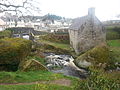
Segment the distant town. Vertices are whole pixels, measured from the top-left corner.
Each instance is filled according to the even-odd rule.
[[[46,14],[48,15],[40,16],[21,16],[19,17],[15,15],[10,14],[12,13],[7,13],[6,11],[5,15],[0,17],[0,31],[7,29],[5,28],[18,27],[27,27],[34,28],[34,30],[40,31],[51,32],[58,31],[60,29],[69,29],[67,28],[71,25],[72,19],[66,19],[66,18],[54,15]]]

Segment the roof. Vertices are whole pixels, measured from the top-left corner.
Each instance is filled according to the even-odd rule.
[[[85,23],[86,19],[87,21],[88,16],[82,16],[84,17],[80,17],[73,20],[72,24],[69,28],[69,29],[74,30],[79,30],[82,24]]]

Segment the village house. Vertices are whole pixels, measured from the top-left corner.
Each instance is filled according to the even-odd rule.
[[[78,18],[74,19],[73,22],[69,28],[70,43],[71,45],[74,49],[77,54],[82,53],[96,46],[97,45],[98,45],[106,41],[106,32],[104,27],[97,17],[95,15],[95,8],[89,8],[88,11],[88,15]]]
[[[5,22],[1,19],[0,20],[0,31],[6,30],[5,29],[7,26]]]
[[[9,28],[12,32],[12,37],[17,38],[22,38],[30,40],[33,40],[34,38],[34,34],[35,32],[33,28],[25,27],[11,27],[13,28]]]

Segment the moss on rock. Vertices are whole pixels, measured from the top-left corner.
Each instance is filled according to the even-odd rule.
[[[104,65],[105,68],[105,65],[109,63],[110,58],[109,57],[109,47],[108,49],[107,45],[103,44],[98,46],[97,46],[94,48],[79,56],[75,61],[76,65],[78,65],[80,67],[84,66],[85,67],[92,66],[90,65],[95,65],[96,66],[97,65],[102,66],[100,65]]]
[[[32,44],[31,41],[19,38],[4,38],[6,39],[1,39],[0,42],[0,64],[11,64],[16,63],[17,65],[20,61],[24,60],[24,58],[30,54]]]
[[[19,38],[3,38],[5,39],[0,39],[0,70],[14,71],[18,69],[17,68],[20,62],[24,60],[30,53],[31,52],[31,48],[32,44],[31,41]],[[9,68],[10,67],[13,67],[13,69]],[[9,67],[7,66],[9,65]]]
[[[31,60],[29,60],[21,62],[19,66],[19,70],[22,71],[38,71],[36,70],[48,71],[48,69],[38,61],[37,61],[33,59]]]

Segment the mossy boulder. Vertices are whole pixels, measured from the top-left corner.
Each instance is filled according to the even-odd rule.
[[[36,71],[40,70],[44,71],[48,71],[48,69],[42,64],[38,61],[33,59],[25,61],[24,61],[20,63],[19,68],[20,71]]]
[[[106,66],[106,64],[108,64],[110,59],[109,56],[109,47],[108,49],[107,45],[103,44],[98,46],[97,46],[94,48],[79,56],[75,61],[76,65],[80,67],[84,67],[85,68],[91,66],[100,66],[101,68],[101,65],[104,69]]]
[[[30,53],[32,44],[31,41],[19,38],[3,38],[5,39],[1,39],[0,42],[0,64],[14,64],[12,63],[17,64],[21,63],[19,62],[25,59],[27,55],[28,56]]]

